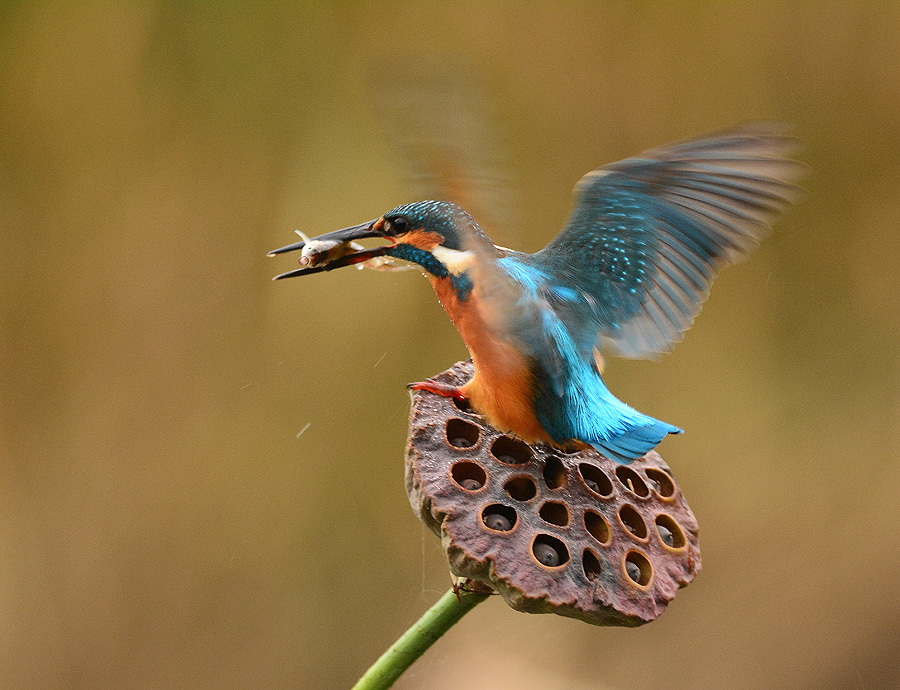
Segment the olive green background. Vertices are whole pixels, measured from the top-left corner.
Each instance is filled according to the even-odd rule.
[[[344,688],[450,584],[437,539],[412,516],[403,488],[402,461],[408,403],[405,383],[435,374],[467,354],[425,281],[414,272],[383,274],[350,270],[274,284],[269,277],[297,266],[292,257],[266,258],[265,251],[295,241],[294,228],[315,234],[367,220],[418,195],[384,112],[421,107],[391,95],[417,67],[465,73],[499,143],[484,157],[503,159],[512,201],[494,241],[534,252],[563,225],[575,180],[590,169],[653,146],[757,118],[791,121],[806,145],[808,195],[750,260],[725,272],[687,340],[658,362],[610,361],[607,382],[629,404],[687,430],[660,445],[701,525],[703,572],[658,621],[639,629],[601,629],[561,617],[518,614],[495,598],[478,607],[397,684],[398,689],[883,688],[900,686],[900,452],[900,12],[895,4],[503,3],[179,5],[151,3],[3,4],[0,12],[0,685],[4,688]]]

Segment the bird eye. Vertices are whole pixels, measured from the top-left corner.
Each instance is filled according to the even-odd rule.
[[[409,223],[407,219],[402,216],[398,216],[390,221],[392,231],[396,234],[400,234],[406,232],[409,227]]]

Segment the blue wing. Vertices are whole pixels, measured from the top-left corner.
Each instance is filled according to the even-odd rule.
[[[637,411],[616,398],[607,388],[591,355],[592,343],[577,342],[572,311],[581,302],[574,291],[557,285],[553,276],[534,266],[530,255],[513,252],[505,253],[490,264],[489,276],[478,283],[486,293],[483,306],[494,309],[491,321],[531,359],[535,385],[534,411],[544,430],[556,441],[562,443],[575,439],[591,444],[607,456],[622,463],[627,463],[651,450],[669,433],[681,433],[680,429]]]
[[[693,322],[718,271],[746,255],[769,230],[770,223],[796,200],[801,191],[794,184],[806,167],[787,157],[797,146],[780,125],[749,124],[710,137],[651,150],[640,156],[606,166],[585,176],[576,187],[574,208],[563,232],[530,259],[533,266],[550,279],[549,294],[556,297],[554,307],[582,347],[601,336],[617,354],[632,357],[648,357],[671,349]]]
[[[609,456],[625,463],[654,447],[668,433],[680,433],[679,429],[641,413],[619,401],[608,391],[594,362],[593,350],[603,338],[620,354],[642,358],[670,349],[694,320],[717,272],[754,249],[774,218],[795,200],[800,193],[794,183],[805,167],[786,158],[795,145],[777,125],[748,125],[704,139],[661,148],[589,173],[576,188],[575,206],[564,231],[542,250],[533,256],[476,243],[469,245],[481,258],[474,265],[487,320],[533,360],[536,385],[535,412],[547,432],[557,441],[574,438],[590,443]]]

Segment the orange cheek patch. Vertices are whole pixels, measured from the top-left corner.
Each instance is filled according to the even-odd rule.
[[[418,229],[409,232],[401,238],[403,242],[418,248],[429,251],[440,244],[444,241],[444,237],[438,233]]]

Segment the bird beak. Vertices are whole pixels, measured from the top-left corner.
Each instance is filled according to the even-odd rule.
[[[268,257],[292,251],[307,249],[301,257],[301,263],[315,263],[313,265],[275,276],[274,280],[317,273],[360,263],[375,257],[382,256],[388,247],[377,247],[373,249],[353,251],[360,248],[351,244],[354,240],[385,236],[380,230],[379,218],[368,222],[324,234],[308,240],[304,240],[269,252]],[[331,259],[335,254],[337,258]],[[313,253],[308,251],[314,249]]]

